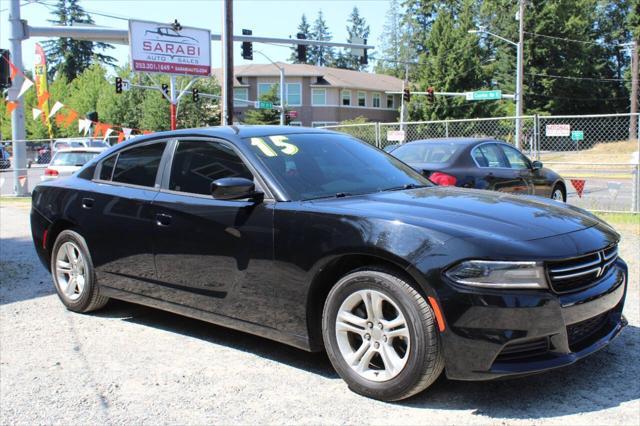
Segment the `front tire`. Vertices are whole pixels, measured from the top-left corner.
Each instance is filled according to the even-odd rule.
[[[553,188],[551,195],[551,198],[556,201],[565,202],[566,202],[566,194],[564,189],[562,185],[558,184],[556,184]]]
[[[51,258],[51,271],[56,290],[61,301],[71,311],[84,313],[97,310],[105,306],[110,298],[100,295],[90,254],[85,239],[78,233],[71,230],[64,230],[57,237],[53,247]]]
[[[444,367],[444,360],[434,315],[427,301],[407,282],[389,271],[374,269],[363,269],[348,274],[339,280],[330,292],[325,303],[322,322],[325,347],[330,360],[337,372],[354,392],[376,399],[387,401],[395,401],[407,398],[425,389],[438,378]]]

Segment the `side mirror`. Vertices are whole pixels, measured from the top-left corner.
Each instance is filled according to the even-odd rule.
[[[543,168],[543,163],[539,161],[533,161],[532,164],[532,169],[534,170],[538,170]]]
[[[264,194],[255,191],[255,186],[253,181],[245,178],[235,177],[217,179],[211,183],[211,193],[214,199],[223,200],[235,200],[249,198],[259,202],[263,200]]]

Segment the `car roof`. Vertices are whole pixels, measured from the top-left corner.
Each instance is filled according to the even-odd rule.
[[[454,143],[464,145],[470,145],[483,142],[491,141],[495,141],[502,142],[495,138],[487,137],[457,137],[453,138],[449,137],[447,138],[434,138],[424,139],[412,141],[406,143],[415,144],[433,143],[435,142]]]
[[[80,147],[76,148],[65,148],[61,149],[56,152],[56,156],[59,153],[77,152],[94,153],[100,153],[106,150],[108,148],[106,147]]]

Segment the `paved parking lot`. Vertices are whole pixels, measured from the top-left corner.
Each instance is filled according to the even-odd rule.
[[[157,424],[254,423],[353,424],[636,424],[640,424],[640,329],[639,264],[640,236],[634,227],[625,230],[621,253],[630,264],[632,275],[625,310],[630,325],[610,347],[575,365],[551,373],[514,380],[493,382],[455,382],[441,378],[429,390],[405,402],[390,404],[367,399],[350,392],[322,354],[311,354],[270,341],[179,316],[122,302],[111,302],[102,312],[85,316],[66,311],[55,295],[49,275],[36,258],[30,238],[27,206],[13,202],[0,205],[0,424]]]

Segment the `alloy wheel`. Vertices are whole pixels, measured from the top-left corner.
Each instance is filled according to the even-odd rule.
[[[552,195],[552,199],[558,201],[564,201],[564,198],[563,193],[561,189],[558,188],[554,190]]]
[[[77,245],[72,242],[68,241],[60,246],[57,252],[55,265],[57,281],[61,291],[69,300],[75,301],[81,296],[85,286],[87,269],[81,252]]]
[[[338,311],[335,328],[338,346],[342,356],[348,365],[363,378],[380,382],[390,380],[397,376],[404,368],[408,359],[410,344],[410,337],[406,319],[396,303],[389,296],[374,290],[358,290],[345,299]]]

